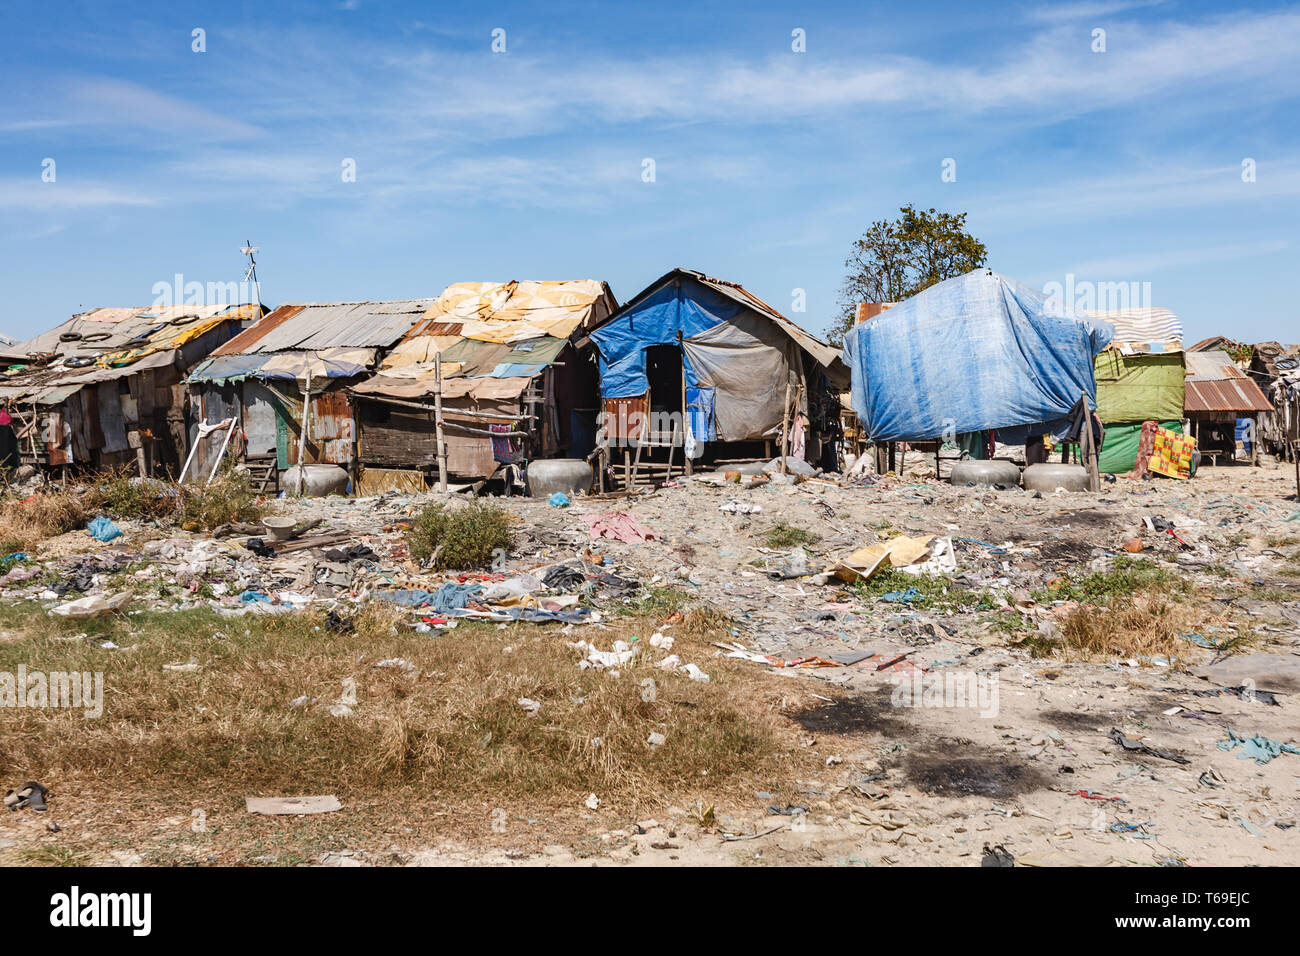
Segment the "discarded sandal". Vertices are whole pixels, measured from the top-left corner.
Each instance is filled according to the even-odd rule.
[[[35,781],[27,781],[20,789],[8,791],[4,799],[5,805],[14,811],[27,807],[39,812],[44,812],[48,810],[45,799],[49,792],[46,787]]]

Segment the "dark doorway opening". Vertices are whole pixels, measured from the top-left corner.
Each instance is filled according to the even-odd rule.
[[[683,411],[682,398],[683,365],[681,349],[675,345],[657,345],[646,348],[646,372],[649,385],[649,403],[652,412],[675,413],[679,415]]]

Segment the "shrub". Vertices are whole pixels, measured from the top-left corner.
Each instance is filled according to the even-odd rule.
[[[209,486],[198,483],[179,486],[178,506],[175,517],[178,523],[187,530],[212,530],[224,524],[255,521],[263,515],[265,509],[259,504],[247,474],[239,471],[222,472]]]
[[[779,521],[765,532],[764,540],[767,546],[772,549],[778,550],[791,548],[795,546],[811,545],[820,540],[818,535],[796,526],[790,525],[783,521]]]
[[[175,486],[153,479],[142,479],[133,475],[128,468],[108,473],[104,482],[95,492],[99,508],[113,517],[123,519],[161,520],[172,516],[177,510],[179,499]]]
[[[429,505],[419,514],[406,538],[413,558],[438,570],[458,570],[489,566],[497,554],[506,552],[511,544],[511,516],[497,505],[475,500],[459,508],[449,509],[442,504]]]

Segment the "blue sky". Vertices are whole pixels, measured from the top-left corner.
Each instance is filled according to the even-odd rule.
[[[1283,3],[1217,4],[1169,0],[1076,0],[1059,4],[871,3],[439,4],[359,0],[313,3],[229,0],[219,4],[0,3],[0,279],[0,331],[22,339],[95,305],[148,305],[156,282],[239,280],[244,239],[257,243],[265,303],[434,296],[454,280],[607,279],[621,302],[678,264],[741,283],[817,333],[831,323],[850,245],[870,223],[909,203],[969,213],[968,227],[988,246],[992,268],[1039,288],[1050,282],[1151,282],[1152,304],[1175,310],[1191,340],[1219,332],[1247,340],[1300,340],[1295,284],[1300,204],[1300,5]],[[206,31],[206,53],[192,52],[194,29]],[[942,162],[955,159],[956,181],[941,182]],[[805,289],[806,313],[793,312],[793,289]],[[807,52],[792,51],[792,30],[804,30]],[[1093,30],[1105,29],[1106,52],[1093,52]],[[1242,161],[1255,160],[1255,182],[1243,182]],[[505,30],[505,53],[492,52],[495,29]],[[355,160],[356,182],[343,182],[344,160]],[[54,159],[55,181],[41,180],[45,159]],[[654,182],[642,181],[645,159],[654,159]]]

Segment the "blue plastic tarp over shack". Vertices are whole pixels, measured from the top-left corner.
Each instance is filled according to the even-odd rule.
[[[1071,408],[1086,394],[1092,408],[1096,405],[1094,358],[1113,339],[1113,326],[1104,321],[1074,314],[1036,290],[984,268],[937,284],[847,332],[842,355],[852,374],[851,405],[873,441],[926,440],[996,428],[1002,441],[1019,442],[1028,434],[1063,434]]]
[[[786,385],[805,386],[804,352],[822,369],[837,365],[835,352],[738,286],[680,268],[662,277],[589,336],[598,349],[601,394],[604,399],[634,398],[648,394],[647,351],[651,346],[680,344],[689,428],[695,441],[747,441],[779,435],[787,401]],[[807,410],[806,387],[801,397],[801,410]]]

